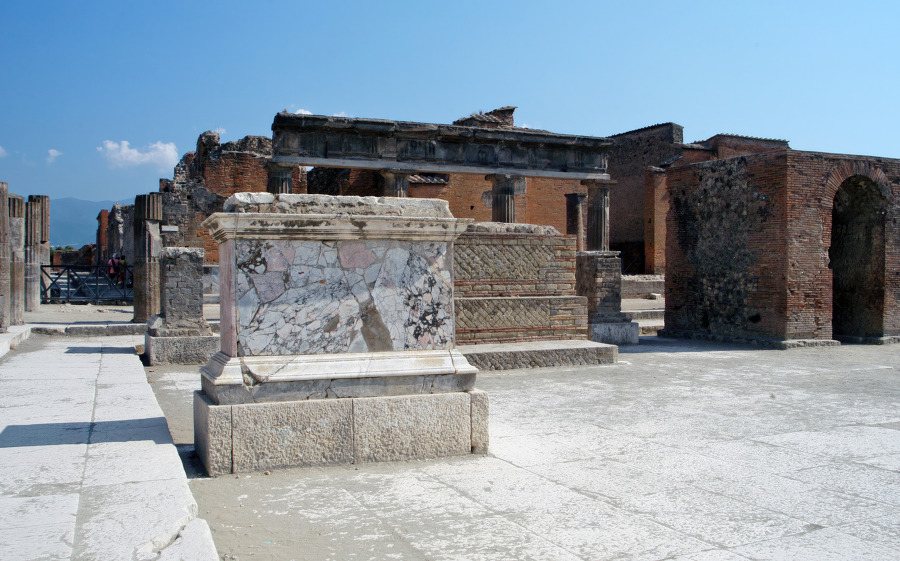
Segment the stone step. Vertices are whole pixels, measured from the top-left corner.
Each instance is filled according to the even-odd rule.
[[[664,309],[648,309],[644,310],[636,310],[622,311],[633,320],[657,319],[662,320],[664,317]]]
[[[499,370],[582,365],[611,364],[617,362],[618,347],[585,340],[545,340],[511,343],[457,345],[457,348],[473,366],[482,370]]]

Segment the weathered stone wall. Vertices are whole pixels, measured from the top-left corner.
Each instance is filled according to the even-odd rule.
[[[195,247],[204,249],[207,263],[218,263],[218,245],[201,225],[207,217],[216,212],[221,212],[225,199],[238,192],[266,192],[268,172],[265,166],[272,154],[272,145],[269,137],[247,136],[238,141],[221,144],[218,133],[207,131],[198,138],[196,151],[186,153],[175,167],[172,179],[161,179],[159,190],[162,194],[163,218],[161,225],[161,236],[166,247]],[[296,168],[292,175],[294,193],[306,193],[306,169]]]
[[[603,321],[603,314],[621,313],[621,292],[622,286],[621,261],[617,252],[580,252],[577,254],[576,285],[577,293],[586,297],[589,322],[598,322]]]
[[[741,157],[671,168],[666,174],[671,207],[668,217],[666,284],[666,331],[763,340],[830,340],[835,336],[880,339],[900,336],[900,160],[807,152],[782,149]]]
[[[87,244],[78,249],[68,250],[57,250],[51,252],[51,264],[55,266],[86,265],[93,265],[96,259],[95,254],[96,247],[95,244]]]
[[[575,294],[575,236],[561,236],[554,228],[521,224],[476,223],[457,239],[454,258],[456,275],[454,283],[457,341],[461,343],[478,343],[557,339],[584,339],[587,335],[587,316],[586,299]]]
[[[204,252],[201,248],[182,248],[167,248],[162,251],[160,274],[162,287],[161,311],[165,318],[166,328],[170,330],[182,328],[190,329],[207,326],[203,313],[203,274]]]
[[[666,177],[670,202],[666,256],[666,330],[714,334],[737,338],[785,338],[786,294],[784,276],[787,246],[784,215],[786,168],[786,153],[781,153],[714,161],[670,169]]]

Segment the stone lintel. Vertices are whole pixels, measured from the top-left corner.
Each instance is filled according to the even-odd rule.
[[[606,138],[558,134],[517,129],[488,129],[475,127],[369,119],[343,118],[312,115],[295,115],[285,112],[277,114],[272,126],[274,153],[272,162],[304,165],[375,169],[407,169],[413,171],[448,173],[500,173],[507,172],[530,176],[585,178],[592,176],[606,176],[608,150],[613,141]]]

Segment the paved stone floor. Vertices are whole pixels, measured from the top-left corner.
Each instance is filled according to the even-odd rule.
[[[478,384],[491,398],[490,454],[429,461],[283,470],[238,476],[204,477],[188,462],[190,484],[203,518],[208,519],[220,556],[243,560],[393,559],[404,560],[724,560],[897,560],[900,549],[900,346],[849,346],[781,351],[643,336],[640,346],[620,348],[620,364],[600,367],[479,373]],[[190,392],[199,385],[195,367],[147,369],[177,445],[190,451]]]
[[[197,507],[188,486],[183,466],[133,345],[144,340],[137,336],[90,338],[32,336],[0,359],[0,557],[3,561],[60,560],[108,561],[157,560],[206,560],[218,558],[206,522],[196,517]],[[86,324],[107,320],[82,317]],[[62,320],[37,314],[37,319]],[[72,314],[85,316],[86,310],[76,310]]]

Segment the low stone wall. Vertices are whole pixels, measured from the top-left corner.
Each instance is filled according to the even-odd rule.
[[[522,224],[472,223],[456,241],[454,261],[456,275],[454,283],[455,298],[456,334],[458,343],[496,343],[562,339],[587,339],[587,314],[586,299],[575,294],[575,236],[563,236],[553,227]]]

